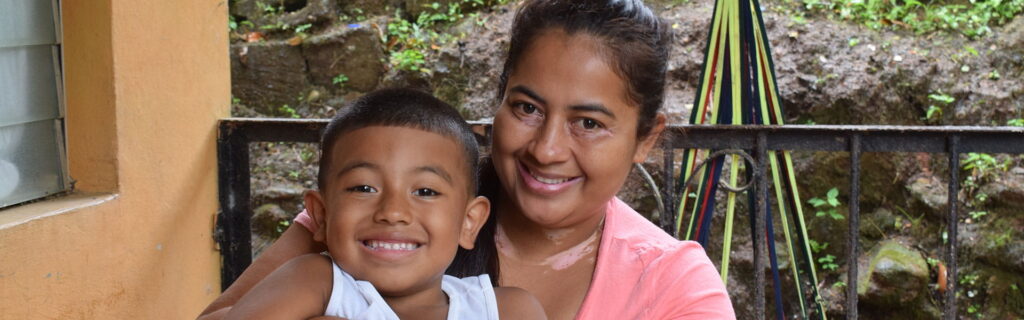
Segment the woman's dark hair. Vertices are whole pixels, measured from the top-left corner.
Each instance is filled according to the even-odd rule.
[[[331,156],[337,140],[346,133],[362,128],[373,126],[391,126],[412,128],[434,133],[453,139],[462,147],[464,159],[467,163],[469,183],[468,189],[472,195],[478,185],[479,151],[475,136],[467,123],[453,107],[427,93],[410,89],[384,89],[371,92],[359,98],[343,109],[329,122],[322,136],[318,180],[318,188],[322,191],[326,188],[328,169],[332,161]]]
[[[608,62],[626,82],[629,98],[640,106],[640,113],[637,134],[638,138],[646,136],[653,127],[656,116],[663,104],[670,45],[672,34],[664,21],[657,16],[639,0],[536,0],[526,2],[518,11],[513,23],[508,53],[499,81],[497,99],[503,99],[509,78],[514,71],[522,55],[538,35],[552,29],[559,29],[570,35],[582,34],[592,36],[601,41]]]
[[[480,164],[478,195],[487,197],[491,202],[491,213],[479,232],[473,250],[466,250],[460,247],[453,261],[446,270],[446,274],[458,277],[464,277],[488,274],[493,286],[497,286],[500,273],[498,262],[498,255],[494,238],[497,225],[496,216],[494,208],[500,191],[500,182],[490,158],[488,157],[482,160]]]
[[[570,35],[581,34],[591,36],[601,41],[608,62],[627,83],[628,98],[640,106],[640,114],[637,132],[638,139],[650,133],[659,109],[663,104],[671,33],[664,22],[639,0],[528,0],[517,12],[511,31],[511,39],[503,70],[499,80],[497,99],[503,100],[509,78],[518,64],[520,58],[537,36],[548,30],[559,29]],[[461,277],[489,273],[493,284],[497,284],[500,275],[494,238],[497,225],[496,209],[501,184],[489,158],[483,161],[480,168],[480,194],[488,197],[491,201],[492,213],[478,235],[475,249],[471,251],[460,250],[446,273]]]

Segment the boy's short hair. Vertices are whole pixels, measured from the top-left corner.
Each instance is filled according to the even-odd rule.
[[[479,151],[476,138],[468,124],[452,106],[427,93],[411,89],[394,88],[374,91],[362,96],[340,111],[329,123],[323,133],[321,141],[321,154],[319,163],[318,184],[319,190],[324,190],[327,182],[326,175],[331,161],[332,149],[339,138],[346,133],[359,129],[372,126],[390,126],[412,128],[434,133],[450,138],[461,145],[467,166],[470,170],[468,174],[470,184],[468,188],[470,197],[476,193]]]

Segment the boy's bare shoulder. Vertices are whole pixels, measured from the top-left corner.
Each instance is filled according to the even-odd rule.
[[[286,274],[293,279],[301,279],[314,278],[321,281],[324,275],[333,277],[333,262],[329,257],[319,254],[305,254],[294,258],[283,264],[277,272],[281,272]]]
[[[498,306],[499,316],[502,319],[547,319],[542,306],[536,298],[526,290],[516,287],[496,287],[494,290]]]

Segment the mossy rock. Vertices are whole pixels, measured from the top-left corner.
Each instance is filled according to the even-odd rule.
[[[929,319],[938,318],[938,309],[926,299],[928,290],[929,270],[927,263],[920,253],[909,248],[896,241],[886,240],[877,244],[868,254],[867,266],[862,268],[863,272],[859,274],[857,292],[860,297],[862,309],[865,313],[885,315],[891,318],[910,319]]]

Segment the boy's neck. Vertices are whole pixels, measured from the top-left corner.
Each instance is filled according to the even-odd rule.
[[[449,306],[448,298],[441,288],[441,278],[444,276],[439,276],[436,284],[425,290],[411,294],[396,296],[392,296],[382,295],[385,301],[400,319],[446,319]]]

